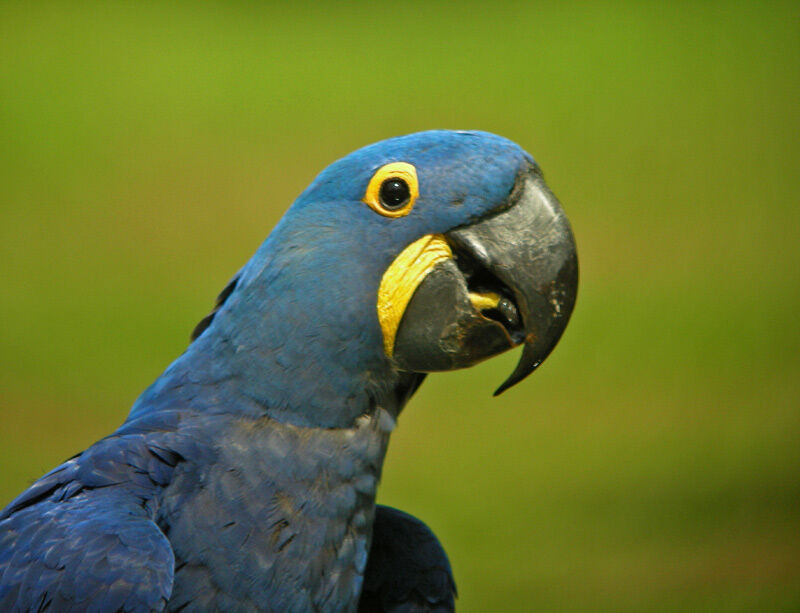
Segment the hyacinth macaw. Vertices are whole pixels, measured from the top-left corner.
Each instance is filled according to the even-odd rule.
[[[430,131],[391,139],[363,148],[332,164],[301,194],[256,253],[220,295],[215,311],[198,325],[188,348],[138,399],[120,428],[40,478],[0,513],[0,611],[453,611],[455,586],[445,551],[424,523],[400,511],[374,504],[389,435],[401,410],[429,372],[462,368],[522,344],[521,361],[498,393],[528,375],[551,351],[569,320],[577,290],[577,255],[568,221],[531,156],[510,140],[482,132]]]

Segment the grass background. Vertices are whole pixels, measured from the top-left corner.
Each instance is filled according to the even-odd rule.
[[[403,415],[391,446],[379,499],[425,518],[446,544],[460,587],[459,611],[794,611],[800,609],[800,328],[800,208],[798,204],[800,140],[800,4],[788,3],[483,3],[405,3],[384,8],[370,3],[1,3],[0,19],[0,506],[42,473],[119,425],[134,399],[187,344],[188,334],[238,267],[249,257],[297,194],[328,162],[381,138],[429,128],[477,128],[504,134],[534,153],[571,218],[580,250],[582,283],[574,317],[558,349],[538,373],[497,400],[489,396],[517,359],[508,355],[471,370],[431,377]]]

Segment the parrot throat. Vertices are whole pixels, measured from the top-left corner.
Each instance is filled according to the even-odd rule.
[[[352,428],[360,417],[383,411],[394,420],[424,380],[425,374],[400,371],[389,368],[359,370],[333,356],[328,360],[311,355],[298,355],[292,351],[254,349],[252,336],[244,341],[225,335],[224,318],[219,318],[210,329],[197,338],[136,401],[128,417],[128,421],[149,413],[177,408],[193,410],[208,414],[224,414],[254,418],[268,417],[276,421],[294,426],[317,428]]]
[[[304,235],[302,228],[322,228],[323,224],[288,213],[229,287],[222,291],[213,315],[202,322],[191,345],[138,400],[131,414],[179,406],[207,412],[262,416],[295,426],[317,428],[352,428],[358,418],[382,408],[395,420],[425,375],[399,370],[384,353],[384,341],[375,306],[381,271],[379,266],[351,269],[347,275],[338,262],[345,260],[350,251],[342,239],[359,233],[336,233],[337,241]],[[346,252],[332,253],[335,247]]]

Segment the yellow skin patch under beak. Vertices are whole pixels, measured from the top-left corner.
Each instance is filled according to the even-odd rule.
[[[383,333],[385,354],[390,358],[393,354],[395,339],[403,314],[416,289],[437,263],[453,258],[450,247],[442,235],[433,234],[424,236],[406,247],[395,259],[383,275],[378,291],[377,310],[378,317]]]
[[[379,322],[383,331],[385,355],[392,357],[396,335],[406,308],[418,286],[437,264],[453,257],[451,249],[443,236],[437,234],[424,236],[406,247],[395,259],[383,275],[378,292],[377,310]],[[497,308],[501,297],[493,292],[469,292],[469,299],[474,308],[480,312]]]

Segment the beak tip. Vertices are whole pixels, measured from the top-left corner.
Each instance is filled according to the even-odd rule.
[[[515,369],[512,373],[493,393],[493,397],[497,397],[504,392],[524,379],[541,365],[545,358],[530,360],[531,354],[530,345],[526,344],[523,349],[522,355]]]

